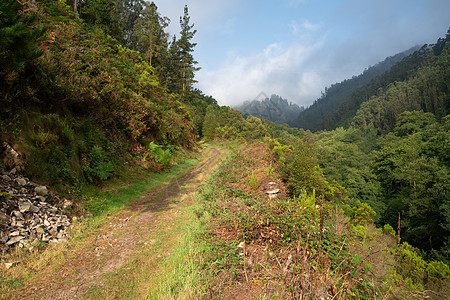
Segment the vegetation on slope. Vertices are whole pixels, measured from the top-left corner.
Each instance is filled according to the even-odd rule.
[[[377,230],[373,223],[374,211],[366,204],[359,202],[350,208],[350,200],[345,194],[345,189],[334,183],[329,185],[319,167],[306,158],[307,148],[296,148],[286,147],[272,140],[237,147],[226,162],[203,188],[200,195],[204,207],[197,211],[198,218],[209,225],[207,233],[201,239],[207,238],[209,245],[199,263],[204,271],[208,298],[229,297],[234,294],[252,298],[265,297],[275,297],[300,299],[308,298],[334,297],[338,299],[371,299],[387,297],[408,298],[422,296],[442,297],[449,292],[449,269],[447,265],[435,261],[426,263],[408,243],[400,243],[400,238],[389,225]],[[274,200],[266,192],[275,183],[281,191]],[[295,177],[289,175],[294,164],[296,170],[306,170]],[[283,156],[285,163],[280,162]]]
[[[159,16],[155,5],[140,1],[144,14],[134,21],[136,28],[118,17],[123,9],[105,10],[103,6],[112,1],[79,1],[81,13],[75,12],[63,1],[29,1],[21,4],[14,0],[2,2],[2,22],[1,41],[5,44],[1,53],[0,88],[2,92],[0,113],[2,130],[0,140],[15,145],[27,163],[25,172],[30,176],[52,185],[59,184],[79,186],[85,183],[94,183],[111,177],[125,163],[137,161],[154,169],[162,168],[161,159],[158,154],[173,154],[179,148],[194,148],[199,131],[196,113],[206,103],[216,103],[192,88],[196,62],[191,58],[194,45],[191,40],[195,32],[190,23],[187,6],[181,23],[180,39],[169,42],[169,35],[164,33],[165,19]],[[115,36],[114,24],[129,27],[131,36]],[[151,28],[158,33],[149,32],[142,22],[156,19]],[[138,41],[146,35],[153,45],[144,45]],[[164,152],[154,151],[150,143],[161,146]],[[132,44],[138,52],[123,45]]]
[[[154,3],[126,0],[52,1],[48,0],[30,1],[20,4],[14,0],[1,2],[0,64],[0,142],[8,142],[22,153],[27,164],[25,172],[42,181],[72,190],[84,185],[104,181],[135,163],[157,170],[170,166],[178,150],[195,148],[198,136],[210,140],[237,140],[241,145],[202,191],[203,207],[197,211],[198,219],[211,225],[206,236],[210,246],[199,261],[204,272],[206,290],[212,298],[247,287],[259,294],[289,297],[329,295],[339,298],[381,298],[391,293],[395,297],[431,296],[441,298],[449,293],[450,231],[449,166],[449,76],[448,71],[449,35],[430,48],[426,47],[354,93],[330,123],[331,128],[344,122],[351,127],[316,133],[291,128],[251,116],[244,118],[239,110],[218,106],[214,99],[193,88],[196,63],[192,55],[194,31],[186,7],[180,22],[180,37],[171,39],[165,31],[168,20],[160,16]],[[269,182],[275,182],[282,192],[277,199],[269,201],[264,189]],[[101,200],[96,198],[89,202],[92,211],[103,212]]]
[[[322,97],[318,99],[310,106],[306,110],[302,112],[293,120],[289,124],[294,127],[307,129],[315,131],[322,129],[333,129],[335,125],[329,124],[331,118],[341,110],[341,106],[355,98],[362,98],[358,101],[364,101],[369,96],[367,91],[377,91],[378,87],[368,89],[368,85],[374,78],[383,77],[382,84],[384,85],[388,78],[387,74],[395,74],[398,72],[390,69],[399,69],[397,65],[403,59],[411,54],[419,48],[414,47],[408,50],[387,58],[383,61],[373,66],[366,69],[362,74],[332,85],[330,87],[326,87]]]

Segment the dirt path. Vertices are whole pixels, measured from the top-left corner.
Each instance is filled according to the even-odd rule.
[[[98,292],[107,287],[108,283],[107,277],[111,274],[118,274],[119,269],[129,266],[132,259],[145,249],[146,260],[149,282],[154,277],[150,272],[158,272],[158,266],[177,244],[174,240],[180,237],[173,233],[170,240],[149,252],[160,236],[171,230],[171,225],[175,224],[174,219],[181,217],[183,208],[193,204],[193,195],[200,184],[205,180],[224,158],[224,154],[215,148],[211,148],[211,155],[208,160],[179,180],[151,193],[137,201],[130,207],[114,217],[109,223],[97,229],[75,246],[68,246],[64,253],[64,264],[56,267],[51,266],[47,269],[56,271],[39,273],[39,278],[15,293],[9,299],[83,299],[90,296],[89,292]]]

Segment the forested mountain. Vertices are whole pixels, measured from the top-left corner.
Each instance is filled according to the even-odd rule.
[[[365,87],[372,79],[388,71],[404,58],[410,55],[420,48],[417,46],[408,50],[387,58],[383,61],[366,69],[362,74],[332,85],[330,87],[326,87],[322,97],[318,99],[295,118],[290,125],[299,128],[314,130],[324,129],[331,127],[329,120],[340,107],[344,103],[350,101],[354,98],[360,99],[361,96],[366,99],[371,96],[368,93],[369,88]],[[379,87],[381,87],[387,83],[387,80],[400,80],[402,77],[392,75],[400,71],[394,70],[391,75],[387,76],[377,85],[369,89],[377,91]]]
[[[277,95],[271,95],[271,98],[267,97],[262,100],[258,100],[246,101],[242,104],[235,107],[240,110],[244,116],[251,115],[255,117],[265,119],[278,124],[284,123],[291,124],[292,121],[304,108],[297,105],[284,99]]]

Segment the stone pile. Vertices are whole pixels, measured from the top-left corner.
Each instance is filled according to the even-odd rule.
[[[47,187],[30,182],[28,178],[15,174],[15,168],[10,173],[0,169],[0,251],[4,251],[16,246],[29,249],[44,243],[55,243],[64,241],[69,237],[67,231],[70,224],[69,218],[62,211],[72,206],[72,202],[48,191]]]

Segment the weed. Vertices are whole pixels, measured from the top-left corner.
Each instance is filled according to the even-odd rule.
[[[167,147],[165,150],[162,145],[158,145],[152,142],[151,141],[148,147],[151,154],[153,158],[156,162],[161,164],[164,166],[168,166],[171,164],[173,157],[172,153],[172,149],[177,149],[172,147]]]
[[[260,178],[258,178],[255,174],[253,170],[249,178],[249,182],[250,186],[253,190],[257,190],[259,186],[260,182]]]
[[[108,161],[106,154],[102,147],[94,146],[89,154],[89,159],[85,162],[86,166],[83,167],[83,170],[90,183],[94,182],[98,180],[105,180],[109,178],[114,170],[114,166],[111,161]]]

